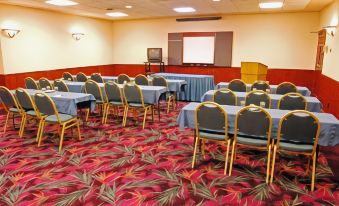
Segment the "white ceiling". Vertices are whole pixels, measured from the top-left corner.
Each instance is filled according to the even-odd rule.
[[[222,0],[219,2],[214,2],[211,0],[72,0],[80,4],[74,6],[66,7],[61,7],[50,5],[45,3],[45,0],[0,0],[0,3],[18,5],[30,7],[57,11],[79,15],[114,20],[132,19],[155,18],[181,16],[201,16],[223,14],[246,13],[284,12],[319,11],[334,0]],[[284,1],[284,6],[282,9],[268,10],[261,10],[258,6],[259,3],[264,1]],[[196,12],[184,15],[181,15],[173,11],[173,8],[187,6],[195,8]],[[129,16],[127,17],[121,17],[117,18],[106,16],[107,8],[111,8],[114,11],[126,12]],[[124,8],[126,5],[130,5],[134,7],[130,9]]]

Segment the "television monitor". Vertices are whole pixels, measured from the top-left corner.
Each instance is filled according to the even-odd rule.
[[[148,62],[162,62],[162,48],[148,48],[147,50],[147,54]]]

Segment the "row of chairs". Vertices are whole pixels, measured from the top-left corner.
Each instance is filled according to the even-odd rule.
[[[285,82],[281,83],[277,86],[276,93],[277,94],[283,95],[289,93],[295,93],[297,92],[297,88],[293,83],[289,82]],[[229,89],[236,92],[247,92],[247,87],[245,82],[244,82],[240,79],[235,79],[231,81],[230,81],[228,85],[228,89]],[[266,81],[255,81],[251,86],[251,91],[255,90],[259,90],[263,91],[268,92],[271,90],[269,83]]]
[[[313,114],[304,110],[296,110],[289,112],[280,119],[277,138],[272,138],[272,120],[271,116],[264,108],[252,105],[243,108],[239,110],[236,116],[234,124],[234,132],[232,135],[228,129],[228,116],[226,111],[218,104],[214,102],[204,102],[197,107],[195,112],[196,136],[193,155],[192,168],[194,168],[196,160],[196,155],[199,143],[201,143],[202,149],[202,156],[205,156],[204,148],[205,140],[221,141],[226,143],[226,149],[224,173],[226,176],[229,156],[229,150],[231,150],[230,161],[230,167],[228,173],[231,176],[233,163],[236,159],[236,151],[240,149],[239,145],[265,151],[267,151],[266,183],[272,183],[274,174],[275,163],[277,154],[280,150],[288,153],[305,155],[309,158],[306,173],[308,173],[310,165],[312,159],[311,190],[314,191],[315,173],[318,150],[318,139],[320,131],[320,124],[318,118]]]
[[[278,109],[285,110],[307,110],[307,101],[305,97],[299,93],[285,93],[280,99],[278,103]],[[242,106],[247,106],[252,104],[266,108],[271,108],[271,100],[270,96],[266,92],[259,90],[248,92],[245,98],[244,105]],[[212,101],[217,103],[221,105],[238,105],[237,99],[237,95],[231,90],[226,88],[222,88],[215,91],[213,95]]]
[[[66,128],[77,127],[78,137],[80,141],[81,139],[80,127],[78,118],[70,115],[59,113],[54,102],[49,96],[44,93],[39,92],[35,94],[33,99],[30,95],[25,89],[21,88],[16,89],[14,95],[10,90],[5,87],[1,86],[0,89],[0,98],[7,115],[4,127],[4,135],[6,132],[8,123],[11,116],[13,119],[13,127],[15,122],[15,116],[21,117],[21,122],[19,132],[19,136],[23,137],[25,130],[27,120],[34,120],[39,122],[39,124],[36,139],[40,147],[44,132],[45,124],[52,124],[57,125],[58,129],[58,133],[60,137],[59,150],[60,152],[62,149],[63,141]]]

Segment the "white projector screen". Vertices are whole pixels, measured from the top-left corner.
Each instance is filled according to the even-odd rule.
[[[210,64],[214,64],[214,57],[215,37],[213,36],[208,36],[204,37],[184,37],[183,40],[183,63],[191,63]]]

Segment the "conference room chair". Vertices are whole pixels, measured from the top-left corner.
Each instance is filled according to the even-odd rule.
[[[260,90],[256,90],[248,93],[245,98],[245,106],[248,106],[252,104],[258,106],[265,108],[270,108],[271,106],[271,99],[269,95],[265,92]]]
[[[96,101],[96,105],[99,105],[102,116],[102,123],[104,123],[106,108],[106,98],[103,94],[103,92],[97,82],[96,82],[92,80],[88,80],[85,82],[84,89],[85,93],[90,94],[91,94],[95,97]],[[88,121],[89,113],[89,109],[88,109],[86,117],[86,121]]]
[[[91,80],[92,80],[98,83],[104,83],[104,81],[101,75],[102,74],[97,73],[93,73],[92,75],[91,73]]]
[[[58,79],[59,80],[54,80],[54,89],[59,91],[62,92],[69,92],[69,89],[66,83],[62,80]]]
[[[26,89],[30,89],[39,90],[39,86],[34,79],[30,77],[26,77],[24,80]]]
[[[246,92],[247,90],[247,88],[246,83],[239,79],[235,79],[233,80],[229,83],[228,88],[229,89],[235,92]]]
[[[40,121],[42,117],[40,115],[33,100],[30,95],[26,90],[22,88],[17,88],[19,89],[16,89],[15,93],[18,103],[22,109],[22,119],[19,134],[20,137],[23,137],[25,130],[27,120],[30,119],[37,120],[39,123],[36,141],[38,141],[38,136],[40,133],[40,126],[41,121]]]
[[[144,75],[140,74],[136,76],[134,82],[135,80],[135,84],[140,85],[148,86],[149,85],[148,78]]]
[[[277,138],[273,147],[273,154],[271,176],[270,182],[272,183],[273,181],[275,165],[277,153],[283,150],[284,154],[288,153],[294,156],[299,155],[305,155],[308,159],[306,174],[308,173],[310,166],[310,162],[312,159],[311,184],[311,191],[314,191],[315,184],[316,172],[317,158],[319,150],[318,144],[318,140],[320,132],[320,124],[318,118],[313,114],[307,111],[301,110],[296,110],[288,113],[282,117],[279,123]]]
[[[216,90],[213,94],[213,96],[212,101],[218,104],[223,105],[231,105],[236,106],[237,104],[237,98],[236,94],[229,89],[225,88],[223,88]]]
[[[259,90],[267,92],[271,91],[270,90],[270,85],[265,81],[257,81],[253,83],[251,87],[251,91],[255,90]]]
[[[60,136],[59,151],[60,152],[61,152],[64,138],[65,130],[70,128],[73,127],[77,127],[78,139],[81,140],[80,128],[80,124],[79,121],[75,115],[75,117],[70,115],[66,114],[59,113],[53,101],[47,94],[43,93],[36,93],[34,96],[34,100],[37,107],[38,112],[40,112],[40,116],[42,117],[39,124],[40,126],[38,137],[38,147],[40,147],[42,139],[44,133],[44,129],[46,124],[53,124],[58,126],[58,132]]]
[[[176,107],[176,94],[172,92],[169,91],[168,83],[166,79],[164,77],[160,76],[154,76],[152,81],[152,85],[155,86],[159,86],[166,87],[168,91],[168,92],[162,94],[166,96],[167,100],[167,113],[169,113],[170,107],[172,101],[172,106],[174,111]],[[160,102],[159,103],[160,105]]]
[[[196,160],[196,155],[198,147],[198,143],[202,141],[202,148],[201,152],[205,159],[205,140],[218,141],[225,142],[227,146],[226,149],[225,160],[224,173],[226,176],[228,162],[229,152],[230,145],[232,140],[228,135],[228,117],[226,111],[218,104],[214,102],[204,102],[199,104],[195,111],[195,126],[196,124],[195,133],[196,134],[194,146],[192,165],[192,168],[194,168]]]
[[[289,82],[284,82],[278,85],[276,90],[276,94],[280,94],[283,95],[289,93],[295,93],[297,92],[297,88],[293,83]]]
[[[283,110],[307,110],[307,102],[306,98],[302,95],[298,93],[287,93],[281,97],[278,103],[278,109]]]
[[[137,85],[132,83],[124,84],[123,91],[125,101],[125,105],[123,123],[124,128],[126,125],[128,114],[129,109],[131,108],[133,112],[134,116],[134,117],[137,121],[137,112],[140,111],[144,111],[142,129],[146,128],[145,127],[145,123],[147,116],[148,111],[151,111],[152,117],[152,121],[154,121],[154,105],[144,103],[144,99],[143,94],[141,88]]]
[[[243,108],[237,113],[234,125],[234,138],[232,146],[231,158],[229,174],[230,176],[232,173],[233,163],[236,159],[236,151],[240,149],[238,146],[244,146],[241,148],[252,148],[258,150],[267,152],[267,158],[266,179],[266,183],[269,183],[270,166],[271,152],[272,148],[271,141],[272,119],[270,114],[264,109],[260,107],[256,106],[248,106]]]
[[[3,133],[5,134],[7,129],[9,118],[12,117],[14,130],[15,128],[15,116],[19,116],[22,117],[22,110],[17,102],[16,98],[14,96],[9,89],[3,86],[0,86],[0,98],[2,105],[4,109],[7,114],[6,117],[6,121],[5,121]]]
[[[39,79],[39,86],[41,89],[44,88],[49,89],[53,89],[53,87],[50,81],[46,78],[43,77]]]
[[[76,76],[76,81],[81,82],[86,82],[88,79],[86,75],[87,74],[82,73],[84,72],[79,72]]]
[[[109,81],[111,82],[106,82],[104,86],[105,90],[106,102],[107,103],[106,108],[105,117],[104,124],[108,123],[107,122],[107,120],[110,110],[111,106],[113,109],[113,114],[117,116],[118,118],[119,114],[119,109],[122,108],[124,109],[125,105],[124,102],[124,98],[122,92],[117,83],[113,82]]]
[[[63,79],[67,81],[74,81],[74,78],[72,74],[68,72],[64,72],[63,75]]]
[[[131,81],[129,76],[125,74],[120,74],[119,76],[118,74],[117,80],[118,84],[123,84],[124,82],[129,83]]]

